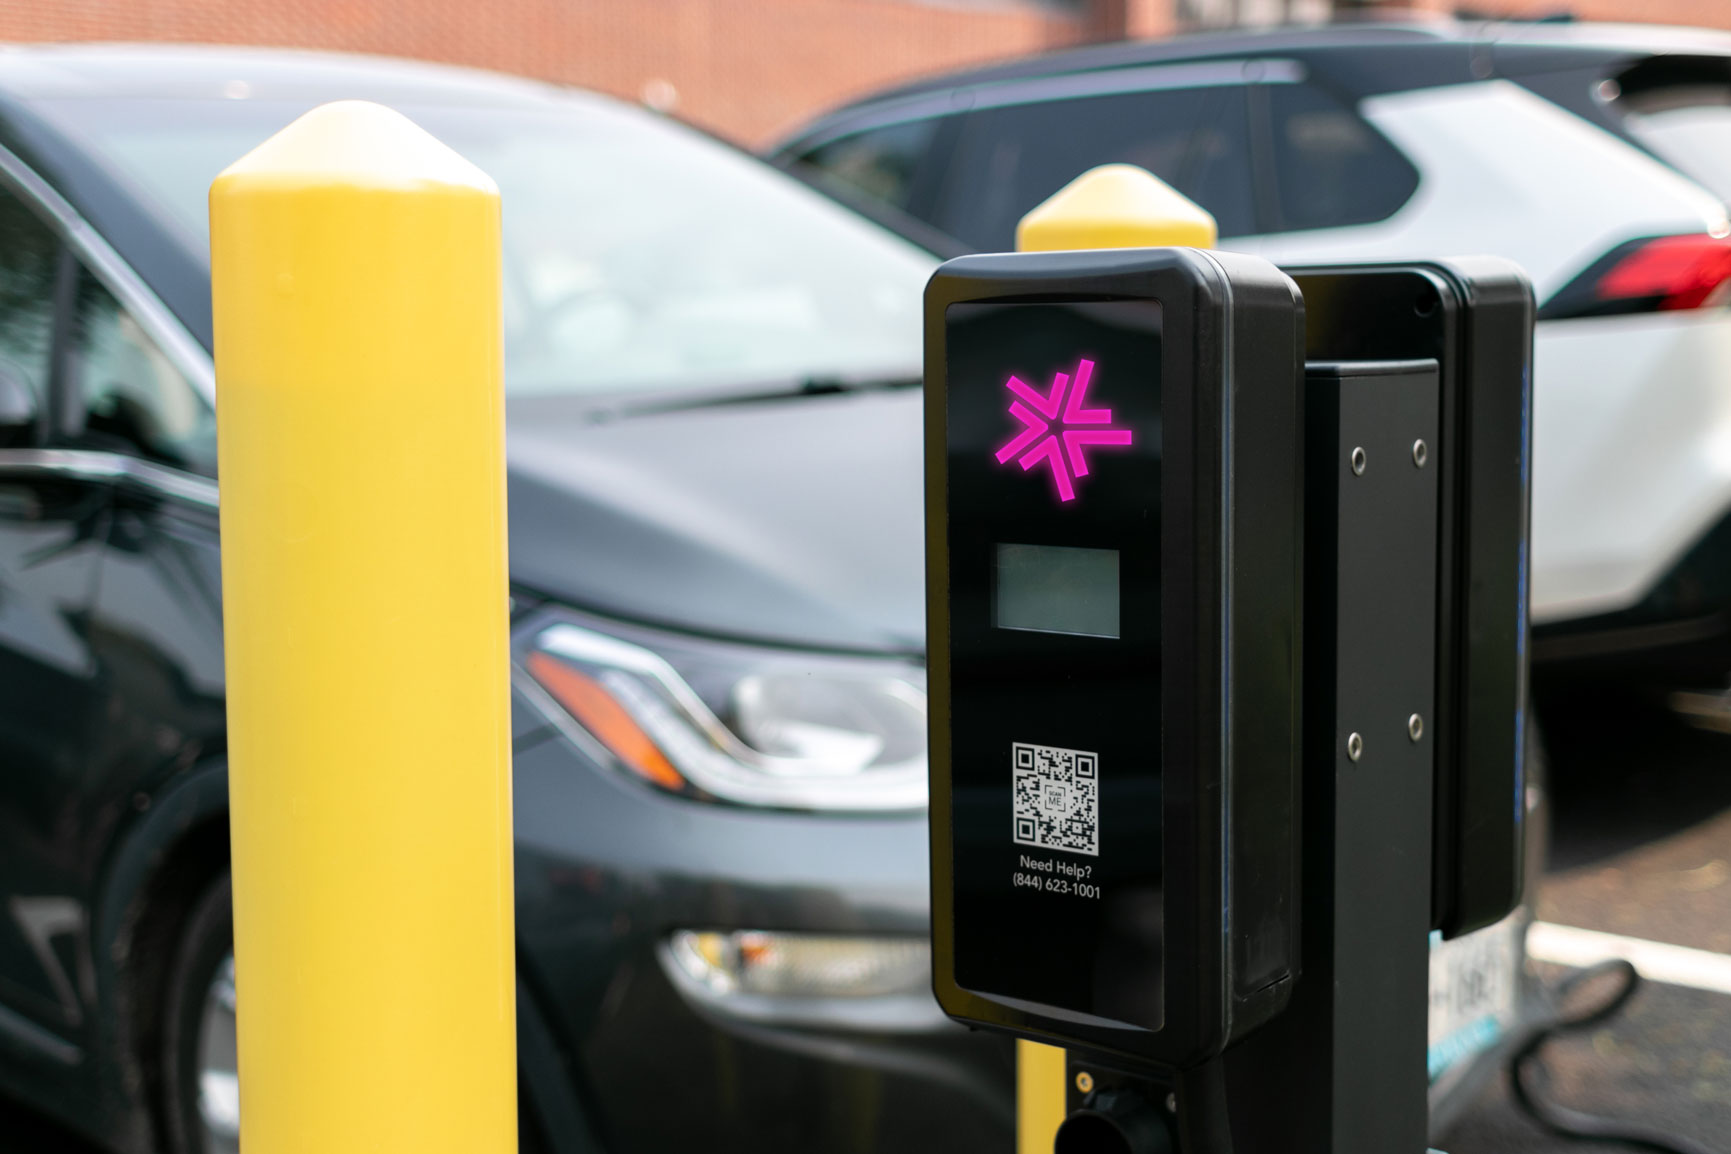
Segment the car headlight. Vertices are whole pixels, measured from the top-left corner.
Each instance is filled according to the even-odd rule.
[[[926,805],[926,701],[922,668],[909,660],[854,658],[709,642],[622,625],[571,619],[532,626],[518,654],[519,666],[557,709],[556,720],[580,727],[621,769],[652,785],[677,794],[747,805],[801,809],[871,811],[918,810]]]

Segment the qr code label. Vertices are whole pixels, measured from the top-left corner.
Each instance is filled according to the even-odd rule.
[[[1099,856],[1099,831],[1098,753],[1021,743],[1012,744],[1013,780],[1014,840],[1019,845]]]

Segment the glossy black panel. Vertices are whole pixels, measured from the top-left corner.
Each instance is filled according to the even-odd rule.
[[[958,304],[947,313],[952,785],[955,809],[956,979],[965,988],[1156,1029],[1163,1021],[1160,807],[1160,697],[1161,351],[1159,303],[1144,300],[1033,304]],[[1005,545],[1077,548],[1113,556],[1113,637],[998,627],[993,604]],[[1063,438],[1097,431],[1130,444],[1075,445],[1087,472],[1077,477]],[[1071,424],[1064,419],[1084,412],[1094,424]],[[1034,411],[1043,396],[1052,411]]]

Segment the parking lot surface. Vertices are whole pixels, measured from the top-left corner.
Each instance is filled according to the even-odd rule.
[[[1660,700],[1629,693],[1560,692],[1540,700],[1540,714],[1550,752],[1554,831],[1548,874],[1539,893],[1541,921],[1731,955],[1731,734],[1694,728],[1672,715]],[[1620,1016],[1587,1033],[1552,1043],[1547,1052],[1552,1077],[1551,1098],[1574,1109],[1656,1126],[1731,1151],[1731,996],[1714,991],[1648,981]],[[1600,1149],[1545,1134],[1520,1114],[1502,1083],[1440,1143],[1451,1154],[1516,1154]],[[1704,984],[1731,977],[1730,955],[1693,976]],[[1553,976],[1562,970],[1544,965],[1542,972]]]
[[[1554,832],[1549,872],[1541,888],[1539,916],[1546,923],[1607,932],[1639,942],[1670,943],[1724,955],[1721,976],[1710,966],[1697,980],[1731,979],[1731,733],[1698,729],[1678,719],[1659,700],[1632,693],[1559,692],[1541,699],[1540,712],[1550,753]],[[1731,1152],[1731,994],[1649,980],[1619,1017],[1584,1035],[1552,1043],[1548,1051],[1553,1100],[1581,1110],[1657,1126]],[[1547,1154],[1602,1148],[1546,1135],[1520,1114],[1501,1081],[1439,1144],[1449,1154]],[[99,1154],[18,1103],[0,1101],[0,1134],[8,1151]],[[1546,964],[1540,970],[1552,978],[1564,970]]]

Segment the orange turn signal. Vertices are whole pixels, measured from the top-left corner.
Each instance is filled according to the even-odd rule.
[[[529,672],[585,729],[611,751],[628,768],[649,782],[668,790],[682,792],[689,788],[686,780],[629,714],[599,682],[545,653],[536,652],[529,655],[526,665]]]

